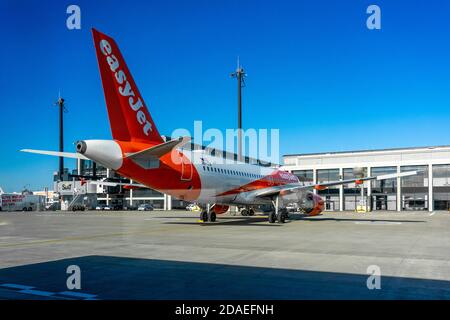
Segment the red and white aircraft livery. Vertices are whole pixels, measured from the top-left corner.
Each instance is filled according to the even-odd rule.
[[[110,37],[93,29],[93,36],[112,134],[113,140],[88,140],[78,141],[75,153],[23,149],[22,151],[49,155],[92,160],[140,184],[123,184],[129,187],[148,187],[173,196],[179,199],[211,205],[201,212],[201,221],[215,221],[217,214],[225,213],[231,204],[244,206],[247,214],[252,214],[251,206],[262,204],[273,204],[274,209],[269,215],[268,221],[284,223],[287,216],[285,204],[296,202],[304,212],[313,215],[319,214],[324,208],[324,202],[321,197],[313,192],[314,189],[320,190],[330,186],[352,183],[360,184],[367,180],[379,180],[417,174],[415,171],[373,177],[369,177],[316,184],[300,181],[295,175],[281,170],[253,165],[237,161],[230,164],[219,158],[208,155],[201,150],[195,151],[186,151],[180,147],[190,141],[189,136],[166,142],[161,137],[120,51],[115,41]],[[108,183],[116,186],[121,183]],[[108,185],[107,181],[100,184]]]

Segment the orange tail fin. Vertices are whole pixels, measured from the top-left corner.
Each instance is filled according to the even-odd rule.
[[[159,143],[163,142],[151,116],[126,64],[124,59],[115,41],[110,37],[92,28],[94,41],[104,92],[113,139],[124,141],[130,141]]]

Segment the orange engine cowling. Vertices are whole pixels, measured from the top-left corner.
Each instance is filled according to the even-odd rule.
[[[320,196],[313,193],[307,193],[305,198],[306,198],[301,206],[303,211],[307,214],[311,216],[314,216],[320,214],[324,209],[324,201]]]
[[[223,214],[227,212],[229,208],[229,206],[227,205],[221,205],[215,204],[213,208],[213,211],[217,214]]]

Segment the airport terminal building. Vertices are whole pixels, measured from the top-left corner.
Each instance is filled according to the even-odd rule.
[[[450,206],[450,146],[437,146],[435,147],[400,148],[395,149],[373,150],[285,155],[283,158],[284,164],[283,168],[298,176],[301,180],[312,181],[317,183],[343,179],[354,179],[353,168],[364,168],[366,173],[372,175],[378,175],[417,170],[420,171],[418,175],[379,181],[364,182],[364,198],[369,210],[375,211],[380,210],[396,211],[415,210],[449,210]],[[332,187],[324,190],[314,191],[322,196],[326,203],[326,211],[354,211],[361,199],[361,188],[353,183],[345,186]]]

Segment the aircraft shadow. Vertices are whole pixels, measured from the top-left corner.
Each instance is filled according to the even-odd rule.
[[[288,218],[292,221],[295,220],[316,221],[314,222],[329,221],[334,221],[341,222],[339,221],[354,222],[390,222],[394,223],[398,222],[405,223],[426,223],[426,221],[420,220],[412,220],[390,219],[383,219],[363,218],[359,219],[351,218],[326,217],[322,215],[316,216],[310,216],[302,214],[290,214]]]
[[[68,291],[66,285],[67,277],[66,270],[69,265],[76,265],[80,267],[82,292],[96,295],[96,299],[149,299],[153,300],[164,299],[332,299],[450,299],[450,281],[418,279],[383,276],[380,290],[369,290],[366,285],[368,275],[256,267],[176,261],[106,256],[83,256],[79,257],[0,269],[0,287],[5,283],[31,286],[40,291],[55,292]],[[0,290],[0,299],[17,299],[17,289]],[[29,299],[37,299],[37,297],[24,295]]]
[[[217,218],[217,222],[203,224],[198,222],[195,217],[189,216],[166,216],[152,217],[155,219],[185,219],[196,220],[188,222],[172,221],[165,221],[164,224],[196,225],[213,226],[221,225],[238,226],[269,226],[269,227],[281,225],[277,223],[269,224],[268,219],[266,215],[256,215],[252,217],[240,216],[219,216]],[[426,221],[420,220],[383,219],[363,218],[354,219],[356,218],[348,218],[326,217],[322,215],[314,216],[309,216],[305,214],[290,214],[286,224],[295,221],[303,221],[322,222],[326,221],[347,222],[368,222],[403,223],[426,223]]]
[[[282,225],[275,223],[268,223],[268,218],[265,216],[255,216],[251,217],[239,216],[223,216],[225,217],[218,216],[216,222],[212,223],[203,223],[196,221],[189,222],[185,221],[182,222],[178,221],[167,221],[163,223],[166,224],[191,225],[212,226],[247,226],[268,227],[278,227]],[[195,218],[190,217],[193,221]],[[290,223],[287,220],[286,223]]]

